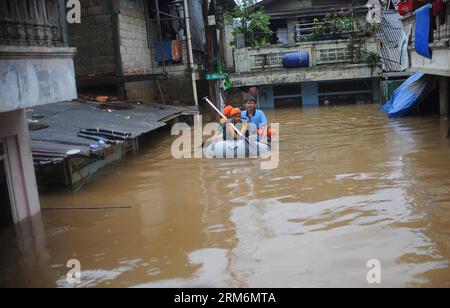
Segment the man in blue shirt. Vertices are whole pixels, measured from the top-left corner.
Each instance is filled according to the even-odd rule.
[[[245,109],[241,114],[241,118],[243,122],[248,123],[252,133],[257,135],[257,140],[261,142],[267,143],[267,128],[268,122],[266,117],[263,111],[257,109],[257,100],[253,97],[248,97],[245,103]],[[256,128],[256,132],[254,131]]]
[[[245,106],[246,110],[245,110],[241,113],[241,117],[242,121],[253,124],[255,124],[257,129],[263,129],[267,126],[268,122],[266,117],[263,111],[257,109],[257,102],[255,98],[254,97],[250,97],[245,101]]]

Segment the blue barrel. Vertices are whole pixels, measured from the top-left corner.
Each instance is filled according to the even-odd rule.
[[[296,68],[309,67],[309,53],[305,51],[300,52],[291,53],[284,55],[282,62],[283,62],[283,67],[288,68]]]

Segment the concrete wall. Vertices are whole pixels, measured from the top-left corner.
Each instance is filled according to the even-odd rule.
[[[450,76],[450,48],[444,48],[442,49],[433,49],[432,54],[432,59],[426,58],[416,53],[415,50],[410,51],[410,71],[417,71],[422,72],[428,74],[446,76]]]
[[[182,78],[184,79],[168,80],[160,80],[159,83],[165,99],[166,103],[169,104],[187,103],[193,105],[194,101],[193,98],[192,83],[189,78]],[[154,94],[154,98],[158,103],[162,103],[161,95],[157,86],[156,82],[154,82],[155,87]]]
[[[73,99],[77,97],[74,72],[73,57],[75,50],[71,48],[16,47],[12,47],[0,46],[0,112],[10,111],[61,101]]]
[[[234,46],[231,46],[231,44],[234,40],[234,38],[232,34],[232,29],[230,25],[226,24],[225,27],[224,51],[225,55],[225,68],[229,70],[234,70],[234,57],[233,52]]]
[[[233,87],[238,87],[258,85],[285,84],[312,81],[325,81],[340,80],[363,79],[370,78],[378,76],[379,71],[364,64],[342,64],[340,65],[334,65],[315,67],[306,68],[299,70],[278,69],[262,74],[258,72],[245,74],[233,75],[232,78]]]
[[[155,61],[154,41],[158,39],[156,24],[148,20],[146,16],[149,12],[144,0],[83,0],[82,5],[82,23],[78,25],[71,25],[69,28],[70,44],[79,48],[75,63],[77,76],[109,74],[116,75],[116,65],[119,64],[124,75],[156,74],[163,73],[163,69]],[[182,42],[183,65],[167,65],[165,72],[175,80],[161,81],[161,89],[167,97],[166,102],[170,104],[174,101],[193,101],[191,86],[185,86],[191,83],[188,71],[188,63],[186,42]],[[148,103],[160,101],[159,89],[154,81],[125,83],[125,90],[126,98],[130,100],[138,100]],[[204,27],[201,6],[202,1],[189,1],[192,17],[191,22],[194,49],[204,50]],[[115,35],[118,31],[117,43],[120,47],[120,51],[116,52]],[[114,19],[118,24],[116,29]]]
[[[282,64],[278,56],[300,51],[309,53],[309,66],[313,67],[317,65],[331,65],[335,63],[346,63],[351,62],[349,58],[339,59],[341,58],[336,58],[333,62],[321,59],[321,53],[329,51],[335,52],[336,50],[347,51],[351,40],[336,40],[334,41],[318,41],[303,43],[299,43],[287,46],[281,45],[272,45],[259,48],[249,48],[235,49],[234,52],[235,68],[237,73],[258,72],[263,74],[273,69],[281,68]],[[374,39],[369,39],[364,42],[364,50],[371,52],[379,52],[379,43]],[[257,60],[263,56],[266,56],[268,62],[263,68]],[[359,61],[363,62],[364,58]]]
[[[158,92],[156,92],[156,82],[152,81],[139,81],[141,82],[126,83],[125,86],[126,95],[129,100],[136,100],[140,101],[144,103],[155,103],[155,95],[158,95]]]
[[[120,33],[120,51],[122,62],[123,73],[126,75],[135,74],[146,74],[151,73],[152,68],[151,53],[148,37],[146,14],[146,10],[144,4],[144,0],[122,0],[119,2],[120,6],[119,25]]]
[[[10,176],[13,198],[12,202],[14,205],[12,211],[15,223],[21,221],[30,216],[38,214],[40,210],[39,198],[38,195],[34,168],[31,151],[29,144],[29,135],[27,123],[24,109],[15,111],[0,113],[0,140],[6,141],[6,150],[9,163]]]
[[[147,24],[145,16],[146,12],[144,5],[144,0],[81,0],[82,14],[82,20],[81,24],[77,24],[69,25],[69,41],[71,46],[75,46],[78,50],[78,54],[75,60],[76,72],[77,76],[85,76],[91,74],[116,74],[116,57],[114,37],[116,29],[114,23],[114,12],[118,13],[119,34],[120,46],[120,57],[124,74],[150,73],[151,69],[150,53],[147,30]]]
[[[120,55],[122,70],[123,75],[149,74],[153,73],[152,66],[152,54],[151,43],[149,40],[149,36],[147,20],[147,9],[143,0],[120,0],[117,4],[117,8],[120,12],[118,17],[119,25]],[[125,83],[126,98],[130,100],[138,100],[146,103],[150,103],[154,102],[154,81],[142,81],[142,82]]]
[[[415,43],[415,39],[416,22],[415,15],[405,16],[402,20],[403,29],[405,33],[410,34],[409,45],[410,66],[409,71],[413,72],[417,71],[433,75],[437,75],[450,77],[450,2],[447,2],[446,7],[447,17],[444,25],[440,26],[439,29],[433,30],[433,40],[429,45],[432,52],[432,58],[429,59],[418,54],[414,49]]]
[[[69,24],[68,29],[70,46],[76,47],[78,52],[74,60],[75,62],[76,76],[86,76],[90,74],[114,74],[116,69],[115,62],[114,44],[113,35],[114,31],[112,16],[112,0],[81,0],[81,24]]]

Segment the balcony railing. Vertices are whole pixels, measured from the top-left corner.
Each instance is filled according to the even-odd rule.
[[[15,46],[31,46],[54,47],[64,46],[66,44],[65,27],[64,13],[64,1],[60,0],[0,0],[0,45]]]
[[[435,30],[433,30],[433,34],[432,38],[431,47],[436,46],[449,46],[450,38],[450,14],[448,13],[450,9],[450,0],[444,0],[444,2],[447,7],[446,9],[447,13],[445,23],[441,24],[438,16],[434,22],[437,25]],[[410,33],[410,46],[414,46],[415,42],[415,34],[416,20],[415,15],[416,14],[412,13],[402,18],[403,28],[406,33]]]
[[[327,24],[324,22],[316,22],[314,23],[300,23],[295,25],[295,41],[298,43],[311,41],[313,40],[314,28],[324,26]],[[351,32],[340,31],[339,33],[333,33],[330,31],[325,31],[319,35],[317,40],[327,40],[346,39],[352,36]]]
[[[310,60],[309,67],[324,65],[328,65],[344,63],[363,63],[365,59],[364,55],[371,52],[377,53],[379,48],[377,40],[369,39],[357,44],[351,44],[351,40],[326,41],[307,43],[301,43],[286,47],[278,45],[259,48],[247,48],[235,50],[235,65],[237,73],[242,73],[282,68],[283,66],[282,60],[285,54],[302,51],[308,52]]]
[[[436,16],[432,22],[433,30],[429,45],[431,52],[431,58],[428,58],[421,55],[415,50],[416,39],[415,35],[416,27],[416,17],[414,12],[402,17],[402,24],[404,32],[409,36],[408,52],[409,66],[409,71],[417,71],[429,74],[435,75],[450,76],[450,0],[443,0],[443,2],[446,7],[445,12],[446,12],[444,21],[440,20],[441,17]]]

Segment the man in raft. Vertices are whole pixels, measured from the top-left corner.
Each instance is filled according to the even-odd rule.
[[[230,113],[231,115],[231,111],[235,108],[233,106],[229,105],[225,107],[223,111],[224,116],[228,117],[226,118],[228,119],[221,118],[219,122],[221,127],[224,129],[225,129],[225,125],[231,118]]]
[[[241,116],[241,110],[238,108],[233,108],[230,113],[230,119],[226,122],[226,129],[223,130],[223,139],[226,140],[237,140],[241,138],[241,137],[231,125],[227,125],[228,124],[233,124],[244,136],[248,137],[248,123],[242,121]]]
[[[248,123],[252,134],[258,134],[258,141],[265,143],[268,143],[267,137],[267,133],[268,123],[267,118],[264,112],[257,108],[257,100],[253,97],[248,97],[245,102],[245,108],[247,109],[241,112],[241,117],[242,121]]]

